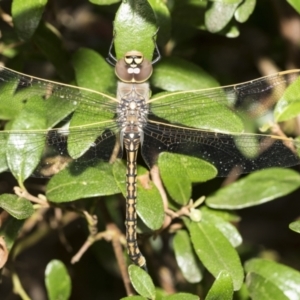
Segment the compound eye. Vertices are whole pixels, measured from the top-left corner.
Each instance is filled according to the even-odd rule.
[[[141,64],[143,60],[143,56],[136,56],[134,59],[135,63],[138,65],[140,65]]]
[[[131,56],[125,56],[124,61],[125,59],[125,63],[128,65],[130,65],[134,62],[134,58]]]

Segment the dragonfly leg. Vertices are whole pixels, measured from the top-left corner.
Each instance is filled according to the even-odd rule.
[[[108,58],[107,56],[106,60],[110,65],[115,66],[116,62],[117,64],[117,60],[116,58],[112,53],[112,49],[113,47],[116,34],[116,33],[114,30],[113,38],[110,45],[108,53]]]

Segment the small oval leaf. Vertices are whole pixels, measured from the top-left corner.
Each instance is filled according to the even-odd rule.
[[[128,268],[128,271],[131,282],[135,290],[142,296],[146,298],[155,299],[155,287],[150,276],[144,270],[139,267],[134,265],[130,265]]]
[[[71,280],[69,275],[65,266],[61,261],[57,260],[53,260],[48,263],[48,264],[45,271],[45,282],[49,299],[50,300],[68,300],[70,296],[71,292]]]

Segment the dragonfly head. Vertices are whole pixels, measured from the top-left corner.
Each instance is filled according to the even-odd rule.
[[[153,69],[152,67],[152,63],[146,59],[144,57],[142,53],[138,51],[130,51],[125,54],[125,56],[117,62],[115,68],[115,72],[117,76],[121,81],[126,82],[130,82],[141,83],[147,81],[152,74]]]

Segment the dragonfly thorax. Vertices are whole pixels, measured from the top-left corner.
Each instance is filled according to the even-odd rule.
[[[142,53],[138,51],[131,51],[126,53],[124,57],[117,62],[115,66],[115,72],[117,76],[121,81],[126,82],[132,82],[141,83],[147,81],[152,74],[153,69],[152,67],[152,63],[146,59],[144,57]]]
[[[121,140],[123,135],[130,133],[138,134],[142,141],[143,133],[143,127],[147,124],[148,107],[147,102],[149,94],[149,83],[136,83],[128,84],[130,83],[118,82],[118,94],[119,104],[117,108],[117,116],[118,114],[117,122],[120,128],[121,132]]]

